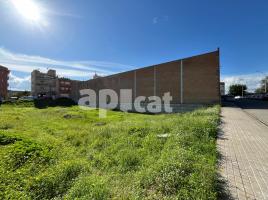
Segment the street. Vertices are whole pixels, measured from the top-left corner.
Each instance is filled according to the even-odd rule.
[[[253,117],[254,117],[266,124],[268,127],[268,101],[254,100],[245,99],[241,99],[236,102],[236,105],[243,109],[245,111]]]

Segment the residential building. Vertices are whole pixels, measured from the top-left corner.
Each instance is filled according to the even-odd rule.
[[[8,76],[10,71],[8,70],[9,69],[3,66],[0,66],[0,97],[5,99],[6,97],[7,99],[8,91],[8,85],[9,87],[8,82],[9,76]]]
[[[47,73],[43,73],[38,70],[34,70],[31,74],[31,88],[32,96],[37,97],[39,96],[54,97],[57,95],[57,80],[56,71],[54,70],[48,70],[48,72]]]
[[[66,98],[70,97],[72,86],[71,87],[72,83],[72,80],[71,80],[67,78],[58,78],[57,81],[57,97],[68,97]]]

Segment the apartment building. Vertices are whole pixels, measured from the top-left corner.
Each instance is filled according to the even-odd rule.
[[[60,97],[65,97],[69,98],[71,93],[72,85],[71,87],[72,83],[72,80],[71,80],[67,78],[58,78],[57,81],[57,96]]]
[[[10,72],[11,71],[7,70],[9,69],[3,66],[0,66],[0,97],[5,99],[6,97],[7,99],[8,91],[8,81],[9,77],[8,76]]]
[[[48,72],[47,73],[43,73],[38,70],[34,70],[31,74],[31,90],[32,96],[37,97],[39,96],[56,97],[57,93],[57,80],[56,71],[54,70],[48,70]]]
[[[58,77],[55,70],[48,70],[47,73],[40,72],[39,70],[34,70],[31,74],[31,90],[32,96],[37,97],[43,96],[55,98],[64,97],[70,98],[71,90],[72,80],[71,80],[67,78],[62,78]]]

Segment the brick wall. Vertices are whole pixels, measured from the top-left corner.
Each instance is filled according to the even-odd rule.
[[[8,88],[8,78],[9,70],[6,68],[2,66],[0,66],[0,96],[3,98],[7,98]]]
[[[97,93],[101,89],[113,89],[119,94],[119,89],[133,89],[133,100],[135,96],[145,96],[147,97],[155,95],[161,97],[167,92],[169,92],[173,98],[172,103],[177,105],[186,104],[214,104],[220,102],[219,61],[219,50],[214,52],[208,53],[184,59],[156,65],[126,72],[105,77],[94,79],[87,81],[77,82],[73,83],[76,89],[94,89]],[[78,91],[73,91],[72,96],[77,102],[80,97]]]
[[[183,69],[184,73],[183,77],[184,87],[184,102],[187,103],[219,103],[220,99],[219,62],[219,52],[214,52],[206,55],[198,56],[183,60]]]

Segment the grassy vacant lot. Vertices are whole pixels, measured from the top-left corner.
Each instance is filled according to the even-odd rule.
[[[31,107],[17,107],[6,105],[0,108],[0,199],[133,199],[216,199],[217,195],[216,186],[216,145],[215,141],[219,116],[219,107],[215,107],[181,115],[176,114],[166,115],[143,115],[109,111],[107,119],[98,119],[98,111],[84,111],[75,106],[67,108],[58,107],[43,109],[38,109]]]

